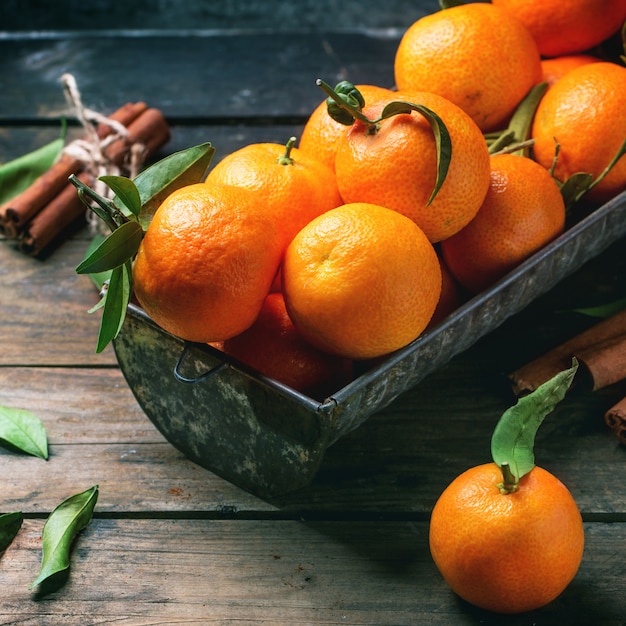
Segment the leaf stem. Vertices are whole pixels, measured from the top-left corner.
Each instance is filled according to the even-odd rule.
[[[359,109],[349,104],[343,99],[338,94],[332,87],[320,79],[316,79],[316,83],[341,109],[345,111],[355,119],[356,119],[371,127],[376,125],[376,121],[371,120],[364,115]]]
[[[116,230],[120,224],[128,221],[124,215],[109,201],[98,194],[88,186],[83,183],[76,175],[71,175],[68,180],[77,188],[79,196],[87,208],[93,211],[98,217],[104,221],[111,231]],[[85,199],[87,198],[95,203],[95,205]]]

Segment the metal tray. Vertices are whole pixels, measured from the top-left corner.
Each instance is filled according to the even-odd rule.
[[[157,327],[140,308],[130,305],[122,331],[113,343],[121,370],[143,410],[170,443],[195,462],[256,495],[267,497],[295,490],[311,482],[329,446],[391,402],[400,394],[416,385],[426,376],[449,361],[626,234],[626,196],[626,191],[588,215],[489,289],[470,300],[436,326],[323,401],[316,401],[231,359],[209,346],[184,342]]]

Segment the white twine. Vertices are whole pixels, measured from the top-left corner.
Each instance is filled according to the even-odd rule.
[[[124,125],[84,106],[74,76],[66,72],[61,78],[65,96],[68,103],[72,108],[76,117],[85,131],[85,138],[74,140],[64,148],[63,152],[80,161],[93,179],[94,190],[103,197],[110,199],[113,194],[109,187],[98,179],[103,175],[122,175],[121,168],[106,155],[106,149],[113,143],[128,136],[128,130]],[[127,174],[132,178],[136,176],[143,164],[144,145],[134,144],[130,148],[130,154],[129,165]],[[92,211],[88,210],[86,216],[92,235],[103,231],[104,224]],[[97,124],[103,124],[111,128],[111,133],[104,138],[100,138],[97,133]]]

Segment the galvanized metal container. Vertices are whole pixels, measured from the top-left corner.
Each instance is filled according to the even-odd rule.
[[[158,328],[141,309],[131,305],[121,333],[113,344],[123,374],[144,411],[169,442],[195,462],[256,495],[268,497],[297,489],[311,482],[329,446],[425,377],[481,338],[626,234],[626,192],[622,194],[587,216],[488,290],[470,300],[447,318],[414,341],[324,400],[317,401],[250,369],[207,345],[188,344]]]

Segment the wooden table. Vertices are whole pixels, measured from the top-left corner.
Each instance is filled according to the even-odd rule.
[[[0,512],[23,510],[26,520],[15,541],[0,558],[0,623],[5,624],[279,624],[545,624],[626,625],[626,499],[623,482],[626,452],[603,422],[603,412],[626,392],[624,383],[594,393],[575,389],[539,429],[536,462],[557,474],[569,487],[582,510],[587,540],[583,563],[573,583],[554,603],[532,614],[503,618],[476,609],[457,599],[442,580],[430,558],[427,541],[429,512],[445,485],[467,467],[489,460],[489,437],[500,414],[514,401],[505,374],[591,322],[571,310],[624,285],[623,239],[563,283],[331,447],[312,485],[269,502],[251,495],[188,460],[164,440],[139,408],[119,369],[112,348],[95,354],[99,316],[86,313],[99,297],[89,279],[75,273],[90,238],[82,228],[42,260],[23,255],[11,241],[0,241],[0,405],[30,410],[41,418],[49,436],[50,458],[45,461],[0,448]],[[230,33],[187,32],[17,33],[0,39],[0,163],[12,159],[56,137],[66,109],[59,81],[62,72],[73,72],[86,105],[108,113],[127,101],[145,100],[163,111],[172,126],[172,138],[162,155],[209,140],[217,147],[216,159],[251,141],[284,141],[299,132],[309,112],[322,98],[314,79],[392,84],[392,61],[399,33]],[[69,577],[63,586],[46,594],[28,590],[40,567],[42,526],[50,511],[65,498],[96,484],[101,491],[93,520],[74,543]]]

